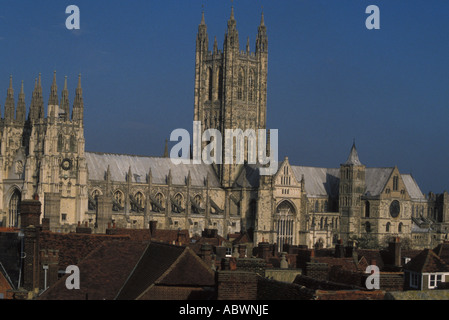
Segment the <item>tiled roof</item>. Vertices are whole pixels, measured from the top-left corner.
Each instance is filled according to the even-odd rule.
[[[103,243],[95,250],[88,255],[77,265],[80,271],[80,290],[68,290],[65,285],[65,280],[68,275],[60,279],[54,286],[50,288],[40,296],[39,300],[112,300],[117,294],[141,256],[148,244],[147,243],[130,241],[111,241]]]
[[[92,234],[83,234],[69,233],[67,234],[44,231],[40,233],[40,237],[39,241],[41,249],[59,250],[59,269],[64,269],[69,265],[76,265],[95,249],[99,247],[102,243],[117,240],[130,240],[130,235],[114,235]]]
[[[121,289],[116,297],[119,300],[134,300],[145,290],[164,274],[167,270],[179,257],[185,249],[185,247],[169,245],[167,244],[151,242],[140,259],[124,285]]]
[[[440,244],[435,248],[433,250],[443,261],[449,264],[449,243],[443,243],[441,244]]]
[[[449,266],[433,251],[429,249],[425,249],[408,263],[405,265],[404,269],[420,273],[446,272],[449,272]]]

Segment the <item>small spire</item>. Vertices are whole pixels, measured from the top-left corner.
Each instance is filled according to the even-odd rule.
[[[165,143],[164,158],[168,158],[169,157],[168,152],[168,138],[167,140],[166,138]]]
[[[81,89],[81,74],[79,74],[78,83],[78,87],[76,88]]]
[[[218,52],[218,47],[216,35],[214,39],[213,51],[216,55]]]
[[[261,19],[260,26],[264,26],[265,25],[264,22],[264,18],[263,5],[262,8]]]
[[[204,7],[204,3],[202,6],[202,14],[201,23],[199,24],[204,25],[205,25],[205,20]]]
[[[22,79],[21,84],[21,89],[20,94],[24,94],[24,82]]]
[[[12,78],[13,78],[11,74],[10,77],[9,88],[12,89]]]
[[[42,84],[41,83],[41,73],[39,73],[38,80],[38,88],[41,88]]]
[[[68,90],[67,85],[67,76],[65,76],[64,87],[63,91],[64,90],[68,91],[66,90]]]
[[[249,35],[247,38],[246,51],[249,52],[250,52],[250,42]]]
[[[234,13],[234,8],[232,4],[231,9],[231,15],[230,20],[235,20]]]

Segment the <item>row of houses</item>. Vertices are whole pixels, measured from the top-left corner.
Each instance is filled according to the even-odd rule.
[[[433,249],[413,250],[403,248],[400,238],[392,238],[388,247],[380,250],[361,249],[354,244],[343,245],[343,241],[338,241],[334,248],[321,249],[284,244],[282,253],[278,251],[279,245],[263,242],[254,247],[252,235],[248,233],[232,234],[223,239],[215,229],[205,229],[201,236],[190,237],[188,230],[165,230],[158,228],[157,222],[151,221],[147,229],[122,229],[110,224],[105,234],[96,234],[94,229],[87,225],[79,225],[74,233],[60,233],[50,231],[48,218],[40,220],[41,204],[36,200],[22,202],[22,224],[20,228],[4,228],[0,230],[0,299],[73,300],[349,300],[410,299],[418,298],[446,299],[449,280],[449,243],[443,242]],[[371,290],[366,284],[374,265],[378,269],[379,285]],[[79,287],[74,289],[69,285],[74,278],[73,265],[78,271]]]

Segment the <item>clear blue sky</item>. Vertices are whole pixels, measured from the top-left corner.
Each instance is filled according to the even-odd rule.
[[[269,39],[268,128],[279,129],[280,159],[287,154],[292,164],[313,166],[336,167],[345,161],[355,137],[361,161],[369,167],[389,167],[397,165],[402,173],[412,173],[424,193],[431,191],[438,193],[449,188],[449,75],[449,2],[445,0],[422,1],[412,0],[379,1],[349,0],[290,0],[278,1],[234,0],[235,14],[242,50],[248,36],[253,50],[263,4]],[[43,1],[3,0],[0,6],[0,101],[3,110],[10,73],[14,78],[15,96],[19,93],[21,79],[25,81],[26,102],[28,109],[35,78],[42,72],[45,104],[48,100],[53,71],[57,71],[58,87],[62,90],[64,75],[68,75],[71,104],[73,100],[77,77],[81,72],[84,93],[86,150],[159,156],[163,153],[165,140],[176,127],[191,130],[193,115],[194,69],[195,40],[203,3],[211,46],[216,35],[221,48],[232,1],[214,0],[121,1],[49,0]],[[78,32],[65,29],[66,6],[76,4],[81,10],[81,28]],[[381,30],[366,30],[366,7],[372,4],[380,7]]]

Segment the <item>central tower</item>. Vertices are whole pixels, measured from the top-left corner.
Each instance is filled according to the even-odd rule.
[[[202,130],[217,129],[223,138],[222,150],[225,150],[224,144],[225,130],[230,129],[252,130],[266,129],[267,80],[268,42],[263,12],[258,30],[255,48],[255,52],[250,52],[249,37],[246,44],[246,50],[240,50],[239,36],[234,15],[234,9],[232,8],[224,39],[223,50],[218,49],[217,41],[215,36],[212,52],[209,48],[209,42],[205,20],[204,11],[198,30],[196,43],[194,111],[194,121],[200,121],[202,125]],[[237,177],[240,170],[240,164],[227,164],[215,165],[215,169],[223,187],[231,187]],[[222,160],[226,159],[223,153]]]

